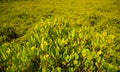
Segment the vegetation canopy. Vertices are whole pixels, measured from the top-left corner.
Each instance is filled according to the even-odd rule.
[[[120,11],[119,6],[120,8],[120,2],[116,0],[83,0],[85,1],[79,0],[26,0],[0,0],[0,72],[119,72],[120,70]]]

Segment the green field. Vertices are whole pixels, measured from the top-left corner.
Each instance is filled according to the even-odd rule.
[[[120,1],[118,0],[0,0],[0,72],[120,72],[120,7]]]

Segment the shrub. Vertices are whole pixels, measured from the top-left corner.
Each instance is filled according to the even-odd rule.
[[[95,29],[90,26],[73,26],[67,24],[69,24],[67,20],[65,19],[59,20],[62,18],[58,18],[60,19],[53,21],[55,20],[49,21],[51,20],[46,20],[45,22],[41,22],[32,29],[30,33],[24,36],[25,37],[23,38],[28,40],[21,45],[18,43],[13,42],[9,45],[4,44],[1,48],[1,58],[3,62],[6,65],[2,65],[3,68],[4,66],[5,71],[45,71],[49,72],[53,71],[53,72],[57,71],[59,72],[63,72],[68,71],[66,72],[83,71],[87,72],[90,71],[112,71],[114,72],[119,70],[119,64],[115,61],[118,60],[115,55],[117,55],[114,49],[115,45],[114,46],[116,36],[112,34],[108,33],[108,31],[97,32]]]

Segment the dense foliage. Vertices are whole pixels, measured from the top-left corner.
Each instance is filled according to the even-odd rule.
[[[3,0],[4,1],[0,6],[0,61],[0,72],[25,72],[23,71],[30,72],[84,72],[119,72],[120,70],[120,29],[120,17],[119,8],[116,6],[119,6],[119,2],[115,1],[87,1],[85,2],[77,0],[56,1],[54,0],[49,1],[49,0],[44,1],[44,0],[37,1],[37,0],[33,1],[29,0],[30,1],[19,1],[7,2]]]

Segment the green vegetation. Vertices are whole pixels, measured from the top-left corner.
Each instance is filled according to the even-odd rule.
[[[53,0],[18,0],[10,0],[12,1],[6,0],[1,0],[0,3],[0,72],[55,72],[108,72],[119,72],[120,70],[120,8],[119,10],[120,5],[119,1],[115,0],[96,1],[88,0],[83,1],[75,0],[57,0],[59,1]]]

